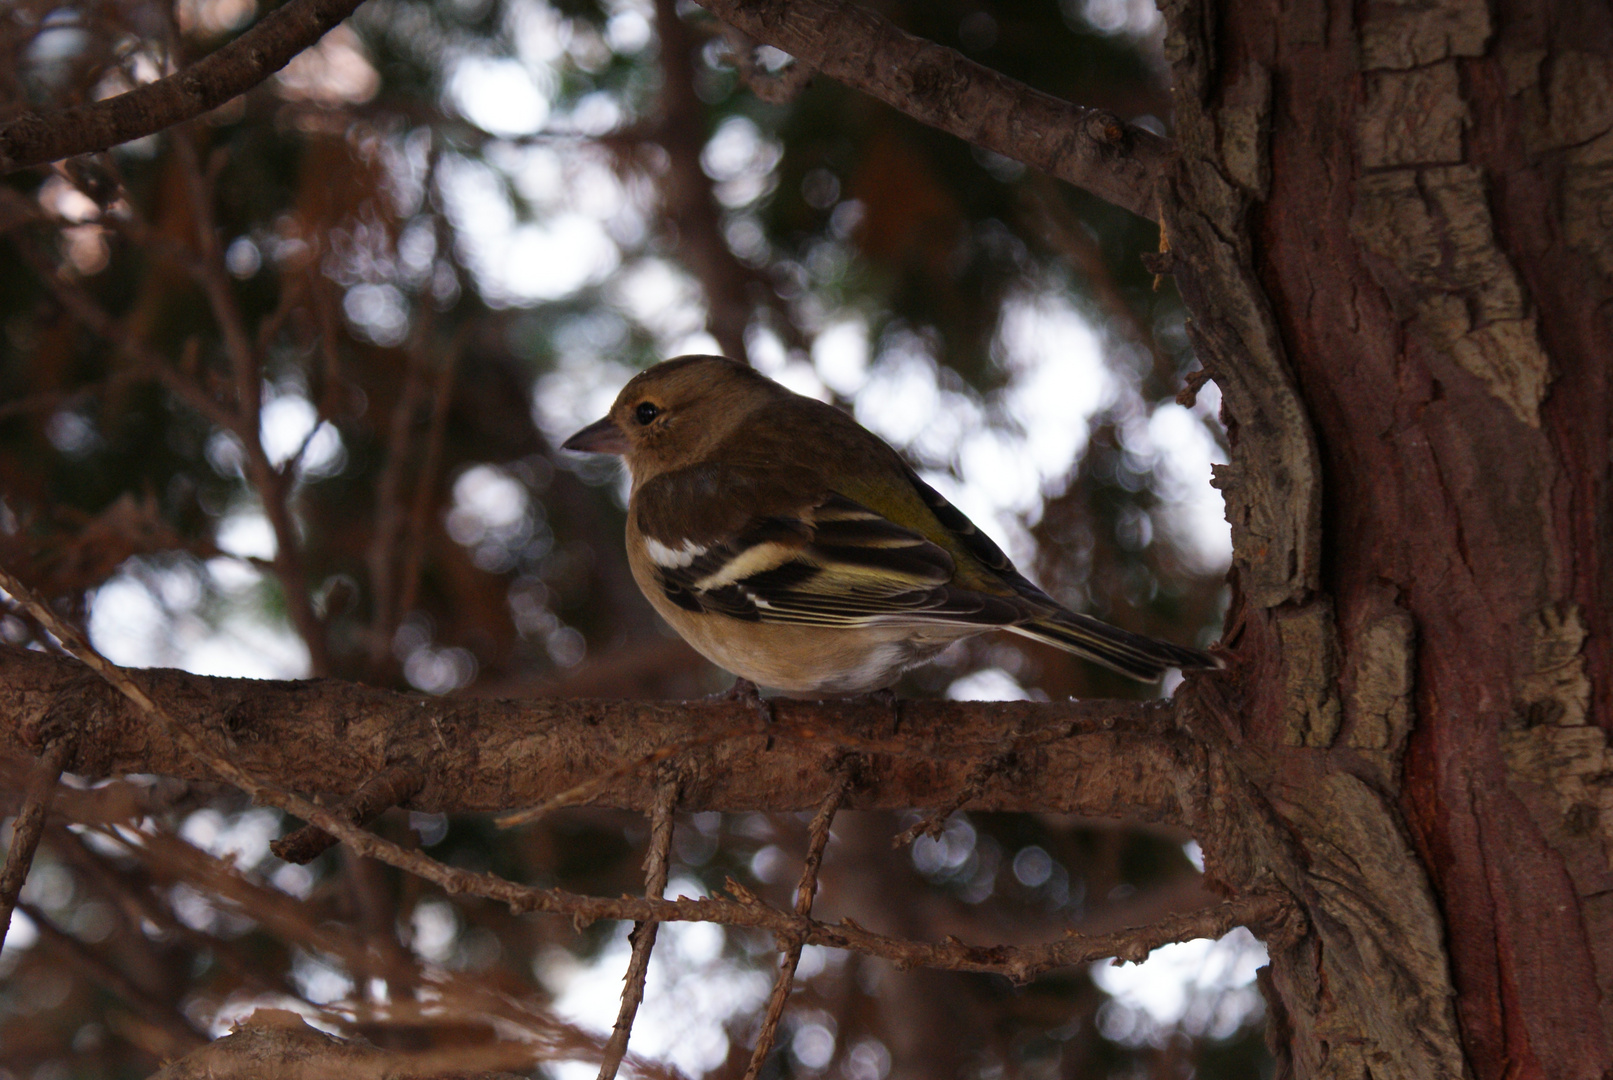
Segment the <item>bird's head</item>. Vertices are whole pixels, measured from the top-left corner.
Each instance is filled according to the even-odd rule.
[[[573,435],[562,444],[562,450],[622,455],[637,485],[652,477],[702,461],[754,411],[790,392],[743,364],[718,356],[686,356],[662,362],[641,372],[625,385],[606,416]]]

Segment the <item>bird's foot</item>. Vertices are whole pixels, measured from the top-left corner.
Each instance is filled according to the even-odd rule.
[[[888,709],[892,718],[892,736],[899,733],[903,717],[903,701],[892,688],[887,687],[857,695],[850,700],[855,702],[868,704]]]
[[[772,703],[763,697],[757,685],[748,679],[737,677],[735,682],[728,690],[711,696],[715,700],[743,702],[749,704],[759,717],[763,732],[768,734],[766,749],[772,749],[772,737],[770,730],[776,719]]]

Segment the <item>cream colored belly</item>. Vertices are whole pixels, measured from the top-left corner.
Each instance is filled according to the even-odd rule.
[[[741,634],[717,636],[705,633],[701,625],[681,631],[688,642],[716,665],[759,685],[794,693],[832,693],[865,692],[890,686],[904,671],[935,656],[957,637],[913,639],[911,628],[867,628],[856,630],[745,622]]]

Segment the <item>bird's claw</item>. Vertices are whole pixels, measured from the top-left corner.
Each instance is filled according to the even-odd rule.
[[[859,695],[860,699],[874,705],[889,709],[892,715],[892,735],[899,733],[903,715],[903,702],[894,689],[887,687]]]
[[[761,722],[763,731],[767,736],[766,749],[772,749],[773,741],[770,731],[776,719],[772,703],[762,696],[758,687],[755,683],[747,679],[736,677],[734,684],[726,691],[713,695],[713,699],[718,700],[743,702],[749,704],[757,714]]]

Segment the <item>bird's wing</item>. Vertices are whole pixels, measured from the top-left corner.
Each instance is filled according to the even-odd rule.
[[[746,485],[744,476],[713,476],[704,470],[656,478],[635,497],[635,517],[658,583],[669,601],[690,611],[716,613],[750,621],[845,627],[897,622],[1002,625],[1025,616],[1013,599],[954,586],[956,559],[943,547],[838,492],[824,491],[800,498],[803,486],[770,478],[766,487]]]
[[[958,548],[968,561],[976,564],[976,576],[983,579],[984,591],[1010,590],[1037,606],[1058,607],[1057,602],[1018,571],[1008,557],[991,538],[979,530],[967,516],[909,468],[907,472],[907,480],[945,534],[952,547]]]

